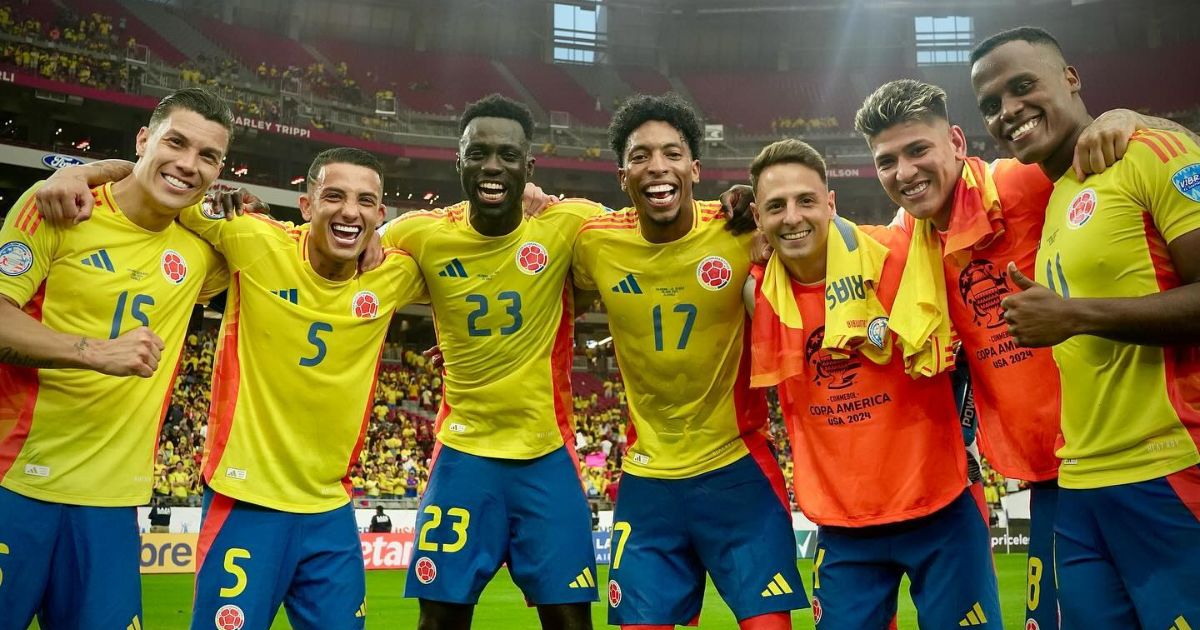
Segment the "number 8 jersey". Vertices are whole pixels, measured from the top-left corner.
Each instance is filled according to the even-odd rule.
[[[551,205],[539,218],[525,218],[513,232],[496,238],[478,233],[469,222],[469,206],[464,202],[443,210],[405,214],[388,225],[383,238],[384,247],[398,247],[411,252],[421,268],[429,290],[439,345],[445,360],[443,399],[437,422],[437,439],[450,447],[476,456],[524,460],[540,457],[574,441],[570,376],[573,353],[573,295],[567,279],[574,237],[585,219],[603,213],[603,206],[583,200],[568,200]]]
[[[18,494],[50,502],[104,507],[145,504],[151,497],[153,464],[161,422],[166,411],[193,305],[223,290],[229,281],[224,263],[209,245],[174,222],[161,232],[150,232],[131,222],[113,200],[110,184],[93,189],[95,204],[90,221],[61,230],[44,223],[33,198],[37,185],[26,192],[9,212],[0,233],[0,293],[52,330],[82,337],[111,339],[141,326],[148,326],[165,344],[159,365],[152,378],[114,377],[83,369],[32,369],[0,364],[0,485]]]

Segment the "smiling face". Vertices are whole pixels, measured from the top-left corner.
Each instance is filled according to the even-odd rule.
[[[669,123],[653,120],[638,126],[628,137],[619,174],[621,186],[628,194],[640,217],[660,225],[670,225],[680,218],[682,207],[690,208],[693,201],[693,185],[699,182],[700,162],[694,158],[683,135]]]
[[[368,167],[345,163],[331,162],[322,167],[315,181],[310,183],[308,192],[300,197],[300,210],[305,219],[311,222],[309,247],[315,268],[322,269],[326,262],[334,265],[355,264],[367,243],[369,235],[383,220],[385,209],[381,203],[382,183],[377,172]]]
[[[520,123],[512,119],[493,117],[477,117],[468,123],[460,140],[458,159],[456,163],[464,193],[470,203],[472,212],[490,220],[521,214],[521,200],[526,182],[532,176],[534,161],[529,155],[528,140]]]
[[[800,163],[782,162],[765,167],[757,178],[752,209],[757,223],[778,255],[787,263],[792,261],[802,268],[819,268],[823,273],[830,223],[836,210],[834,196],[817,171]],[[797,278],[804,282],[814,282],[822,278]]]
[[[1069,166],[1074,149],[1073,141],[1089,120],[1080,95],[1081,82],[1075,69],[1067,65],[1053,47],[1017,40],[1001,44],[978,60],[972,67],[972,82],[978,105],[989,133],[1003,149],[1027,165],[1037,163],[1060,174]]]
[[[208,120],[196,112],[183,108],[176,108],[152,128],[144,127],[137,134],[136,149],[139,158],[133,169],[134,178],[143,190],[147,199],[161,211],[177,213],[184,208],[198,203],[221,171],[230,136],[228,130],[219,123]]]
[[[954,191],[959,179],[966,153],[966,141],[961,129],[940,118],[934,117],[924,120],[913,120],[899,123],[885,129],[869,139],[879,181],[893,202],[902,207],[915,218],[931,220],[940,228],[948,226]]]

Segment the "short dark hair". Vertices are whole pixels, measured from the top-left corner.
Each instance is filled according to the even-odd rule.
[[[520,124],[527,140],[532,140],[534,128],[533,116],[529,108],[524,104],[499,94],[493,93],[467,105],[462,114],[459,121],[459,134],[461,135],[472,120],[481,117],[492,117],[512,120]]]
[[[311,189],[319,178],[321,169],[325,166],[332,163],[345,163],[370,168],[378,174],[382,185],[384,177],[382,164],[376,156],[364,150],[348,147],[337,147],[322,151],[316,156],[311,164],[307,174],[307,186]]]
[[[910,79],[902,79],[886,83],[866,98],[856,114],[854,123],[856,131],[869,140],[884,131],[898,124],[918,120],[925,121],[931,118],[940,118],[948,121],[947,96],[944,90],[932,84]]]
[[[155,107],[147,124],[148,128],[154,128],[168,117],[175,109],[184,109],[195,112],[208,120],[222,125],[229,133],[229,138],[231,142],[234,134],[233,115],[229,106],[225,100],[208,90],[201,88],[185,88],[173,92],[162,99]]]
[[[681,97],[674,93],[668,93],[661,96],[637,95],[627,99],[613,115],[608,131],[610,146],[616,154],[618,166],[624,166],[624,153],[630,135],[639,127],[648,121],[659,121],[667,123],[679,131],[687,143],[693,159],[700,159],[703,126],[697,111]]]
[[[821,154],[810,145],[797,139],[788,138],[775,142],[763,148],[751,163],[750,170],[751,189],[756,189],[757,181],[763,171],[770,166],[778,164],[791,163],[800,164],[813,170],[819,175],[822,182],[827,184],[826,164]]]
[[[1032,26],[1021,26],[994,34],[977,45],[972,51],[970,57],[970,62],[973,66],[977,61],[1002,45],[1014,41],[1023,41],[1036,45],[1043,45],[1052,47],[1059,55],[1063,57],[1063,50],[1057,39],[1047,31],[1041,28]]]

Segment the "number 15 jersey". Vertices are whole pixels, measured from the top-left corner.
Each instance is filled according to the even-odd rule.
[[[398,247],[412,253],[421,268],[429,290],[439,345],[445,360],[443,403],[438,416],[437,439],[450,447],[477,456],[510,459],[534,459],[574,442],[570,374],[573,355],[573,297],[567,278],[574,238],[583,220],[603,213],[603,206],[582,200],[568,200],[551,205],[540,217],[526,218],[510,234],[493,237],[481,234],[470,224],[468,203],[461,203],[443,210],[405,214],[389,224],[383,238],[384,247]]]
[[[161,420],[165,415],[190,315],[197,300],[205,301],[229,283],[224,263],[209,245],[174,222],[160,232],[151,232],[132,222],[112,198],[112,183],[92,190],[96,202],[90,221],[60,230],[44,223],[35,203],[36,186],[27,191],[9,213],[0,232],[0,292],[50,329],[79,337],[112,339],[141,326],[148,326],[164,343],[158,368],[151,378],[115,377],[84,369],[32,369],[0,364],[0,485],[19,494],[45,501],[77,505],[107,507],[139,505],[150,500],[154,459]]]

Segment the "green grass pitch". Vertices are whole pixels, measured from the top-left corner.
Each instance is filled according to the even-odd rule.
[[[147,630],[188,628],[192,583],[192,575],[148,575],[143,578],[144,608],[144,626]],[[485,591],[475,613],[474,628],[490,630],[532,630],[539,627],[535,610],[526,608],[521,593],[513,584],[506,571],[502,570]],[[368,605],[367,628],[416,628],[418,602],[401,598],[405,571],[369,571],[367,575]],[[1005,628],[1018,630],[1024,628],[1024,613],[1026,556],[1022,554],[1000,554],[995,556],[998,571]],[[704,630],[737,630],[736,622],[710,582],[707,589],[699,627]],[[916,629],[916,613],[904,584],[900,601],[899,624],[900,629]],[[794,613],[796,630],[811,630],[813,626],[811,612],[805,610]],[[605,606],[593,605],[593,615],[597,629],[607,627]],[[808,589],[811,594],[811,561],[803,560],[798,563]],[[272,628],[290,628],[282,608]],[[607,584],[608,567],[600,566],[598,584]]]

